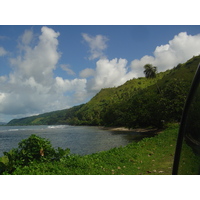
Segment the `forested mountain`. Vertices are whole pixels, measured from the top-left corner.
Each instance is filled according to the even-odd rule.
[[[145,78],[141,78],[133,79],[118,87],[103,89],[87,103],[82,105],[73,107],[69,109],[42,114],[41,115],[11,120],[7,125],[28,125],[51,124],[89,125],[112,126],[123,126],[131,128],[136,127],[144,127],[151,126],[158,127],[162,126],[163,122],[169,122],[180,121],[181,116],[185,101],[193,78],[197,67],[200,61],[200,55],[192,58],[183,64],[179,64],[172,69],[157,74],[156,78],[151,79]],[[159,66],[157,66],[157,67],[159,71]]]
[[[29,117],[22,118],[18,119],[14,119],[10,121],[7,125],[53,125],[66,124],[66,119],[71,118],[73,117],[74,113],[82,107],[82,105],[78,105],[80,106],[75,106],[71,108],[67,109],[50,112],[42,114]]]

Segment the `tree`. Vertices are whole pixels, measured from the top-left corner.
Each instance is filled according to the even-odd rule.
[[[156,78],[157,71],[157,67],[156,67],[151,64],[146,64],[144,67],[145,71],[144,69],[144,73],[146,78],[150,78],[151,79]],[[156,81],[157,90],[158,88],[159,93],[161,93],[160,89]]]
[[[146,64],[144,67],[145,70],[144,71],[145,77],[148,78],[156,78],[157,68],[158,67],[156,67],[151,64]]]

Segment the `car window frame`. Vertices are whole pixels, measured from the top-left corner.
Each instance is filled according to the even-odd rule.
[[[190,106],[194,98],[197,88],[200,87],[199,85],[200,83],[200,63],[197,68],[196,72],[191,85],[190,90],[187,97],[184,107],[183,111],[180,125],[179,130],[176,146],[175,154],[174,159],[172,173],[172,175],[178,175],[178,171],[180,159],[182,147],[183,141],[185,134],[185,125],[187,120],[187,116],[189,111]]]

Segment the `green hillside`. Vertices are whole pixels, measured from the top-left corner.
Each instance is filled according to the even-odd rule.
[[[197,67],[200,62],[200,56],[196,56],[187,61],[186,63],[178,65],[172,69],[165,72],[158,73],[156,79],[139,78],[130,80],[118,87],[103,89],[87,103],[79,106],[73,107],[69,109],[47,113],[36,116],[29,117],[21,119],[15,119],[10,121],[7,125],[28,125],[51,124],[89,125],[114,126],[123,126],[131,128],[140,127],[147,127],[149,126],[158,127],[162,126],[164,122],[175,122],[180,120],[185,101],[193,78]],[[157,67],[159,71],[159,66],[157,66]]]
[[[75,106],[69,109],[60,110],[47,113],[42,114],[29,117],[27,117],[19,119],[14,119],[10,121],[7,125],[53,125],[66,124],[66,118],[68,118],[72,117],[75,112],[83,106],[81,105],[77,106]]]

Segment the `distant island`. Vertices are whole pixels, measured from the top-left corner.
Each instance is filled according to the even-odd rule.
[[[200,62],[200,56],[195,56],[185,63],[179,64],[172,69],[167,71],[154,74],[152,77],[145,77],[135,78],[118,87],[108,88],[103,89],[87,103],[67,109],[41,114],[40,115],[11,120],[7,125],[57,125],[61,124],[76,125],[106,126],[113,127],[125,127],[129,128],[148,127],[154,127],[158,128],[163,126],[164,123],[173,122],[178,122],[180,121],[185,101],[192,81],[198,65]],[[159,66],[155,67],[159,70]],[[152,69],[155,69],[154,65]]]

